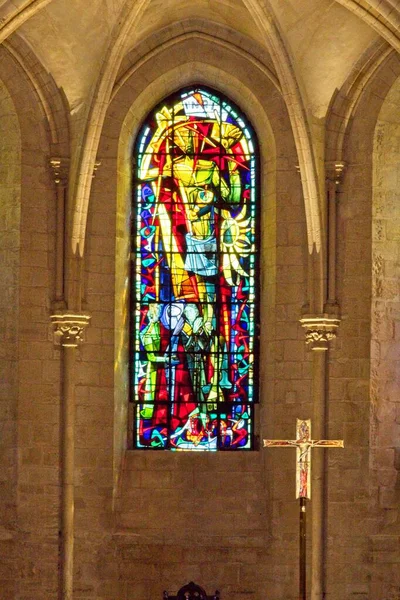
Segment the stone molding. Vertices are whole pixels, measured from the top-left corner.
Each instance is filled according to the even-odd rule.
[[[305,330],[306,343],[312,350],[323,351],[327,351],[329,348],[329,343],[336,338],[338,328],[340,323],[340,319],[326,314],[320,315],[304,315],[300,320],[301,325]]]
[[[88,314],[71,312],[66,312],[62,314],[56,314],[49,316],[54,329],[54,334],[57,341],[64,347],[77,347],[83,340],[83,334],[84,330],[89,324],[91,318]]]

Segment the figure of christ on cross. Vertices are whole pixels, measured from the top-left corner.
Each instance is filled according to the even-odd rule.
[[[296,498],[304,498],[311,499],[311,448],[318,447],[323,447],[327,448],[334,447],[344,447],[343,440],[311,440],[311,420],[305,420],[297,419],[296,426],[296,440],[263,440],[264,447],[296,447]]]
[[[292,447],[296,448],[296,498],[300,499],[300,544],[299,567],[299,600],[306,600],[306,500],[311,498],[311,449],[316,447],[331,448],[343,448],[344,444],[343,440],[311,440],[311,420],[296,419],[296,440],[263,440],[264,447]]]

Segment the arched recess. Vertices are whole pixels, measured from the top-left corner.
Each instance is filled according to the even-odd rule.
[[[260,141],[262,200],[262,294],[261,320],[264,324],[265,342],[274,335],[274,317],[273,313],[275,286],[276,195],[277,191],[286,197],[288,177],[292,177],[300,194],[300,183],[293,167],[296,153],[285,106],[281,96],[269,79],[244,58],[226,48],[221,48],[217,62],[208,40],[193,37],[182,41],[146,63],[141,63],[114,98],[108,110],[98,155],[103,167],[94,181],[93,206],[89,212],[88,265],[90,269],[92,246],[90,233],[95,225],[93,220],[100,205],[96,199],[100,186],[106,185],[110,202],[117,198],[116,229],[117,233],[115,283],[116,295],[115,318],[115,344],[114,483],[116,492],[121,460],[126,448],[128,382],[127,357],[129,219],[131,200],[131,170],[130,165],[132,146],[140,124],[150,110],[165,97],[180,88],[195,83],[203,84],[222,92],[240,107],[252,122]],[[265,407],[267,402],[272,404],[273,390],[272,384],[269,390],[264,389],[261,401]],[[266,379],[265,365],[269,359],[264,354],[261,358],[261,382]],[[268,407],[270,421],[273,413]],[[301,219],[304,225],[303,208]],[[204,57],[203,63],[198,57]],[[266,343],[260,346],[266,349]]]
[[[255,118],[256,134],[263,130],[263,135],[260,141],[261,169],[261,206],[261,230],[269,235],[263,235],[261,241],[262,263],[265,271],[265,263],[271,259],[270,253],[275,251],[275,232],[273,226],[275,219],[275,183],[276,169],[275,144],[270,124],[264,111],[255,98],[249,98],[249,90],[246,90],[246,97],[238,79],[222,74],[209,65],[192,62],[182,67],[171,69],[166,78],[156,80],[143,92],[132,106],[124,123],[124,133],[130,131],[129,137],[121,136],[118,159],[129,165],[133,142],[143,119],[151,108],[171,93],[194,82],[212,87],[232,98],[251,120]],[[126,255],[129,244],[128,230],[124,230],[124,237],[117,240],[116,280],[116,297],[117,301],[116,334],[121,336],[118,345],[124,352],[124,361],[116,360],[116,364],[123,366],[125,373],[121,374],[124,382],[123,395],[119,394],[115,404],[126,408],[127,390],[127,375],[126,366],[128,361],[127,352],[127,304],[124,299],[127,297],[126,280],[117,270],[122,269],[126,274],[127,262],[120,259]],[[125,187],[124,194],[121,180],[117,194],[119,213],[122,208],[125,214],[124,223],[130,211],[132,192],[130,184]],[[269,281],[268,290],[265,294],[265,288],[261,290],[261,318],[266,322],[266,311],[271,309],[271,297],[273,293],[273,274],[268,274],[265,279]],[[125,449],[125,440],[126,422],[114,422],[116,436],[123,436],[116,448]],[[261,349],[260,365],[266,364],[266,356]],[[261,365],[260,377],[265,379],[265,372]],[[124,286],[124,291],[117,290],[122,282]],[[265,396],[260,398],[260,402],[265,404]],[[121,391],[121,385],[117,384],[115,389]],[[123,298],[124,306],[117,302]],[[123,310],[123,319],[119,318]],[[124,325],[122,331],[120,325]]]
[[[56,189],[48,161],[55,152],[66,152],[69,146],[67,118],[62,97],[50,75],[45,71],[32,52],[15,34],[10,42],[0,48],[0,72],[6,93],[2,94],[2,107],[6,101],[7,110],[1,122],[1,146],[9,158],[1,157],[8,177],[2,178],[1,194],[6,206],[7,252],[1,256],[7,282],[2,279],[9,296],[4,332],[10,354],[6,362],[14,368],[10,380],[14,389],[8,397],[10,428],[6,425],[7,443],[2,459],[7,459],[8,469],[12,468],[7,495],[2,496],[2,508],[7,510],[1,537],[9,546],[10,568],[1,574],[0,586],[11,600],[19,594],[41,594],[44,589],[56,589],[58,583],[59,491],[57,484],[57,467],[49,469],[44,458],[37,460],[38,456],[50,456],[58,464],[59,441],[58,437],[60,388],[57,373],[58,360],[49,331],[49,316],[54,295],[54,262]],[[41,486],[27,486],[25,482],[41,478]],[[31,506],[35,506],[35,518],[32,518]],[[13,543],[18,550],[13,554],[11,548]],[[24,573],[23,564],[31,565]],[[13,341],[18,334],[18,347]],[[52,133],[50,119],[55,126]],[[38,552],[38,546],[45,550]]]
[[[328,109],[326,121],[325,159],[328,164],[335,163],[339,164],[344,162],[345,143],[346,137],[354,115],[357,109],[358,103],[362,99],[364,90],[375,74],[393,52],[392,48],[385,42],[380,39],[371,45],[355,64],[350,74],[340,90],[336,90]]]
[[[59,89],[51,75],[45,69],[31,49],[21,36],[15,33],[3,45],[7,53],[16,62],[17,67],[29,86],[30,92],[35,97],[37,108],[40,114],[39,119],[47,131],[50,156],[69,157],[70,148],[69,129],[69,114],[67,102],[63,91]]]
[[[379,138],[379,114],[387,96],[400,73],[400,61],[398,55],[376,45],[371,56],[367,57],[365,72],[355,73],[338,92],[331,108],[326,141],[327,157],[336,160],[336,151],[342,152],[340,157],[346,166],[337,197],[337,294],[342,316],[341,330],[335,348],[330,352],[329,371],[329,434],[333,437],[341,426],[352,462],[338,464],[331,456],[327,456],[329,477],[328,503],[328,552],[334,552],[337,518],[341,515],[341,526],[348,536],[359,536],[359,523],[364,522],[365,526],[357,544],[359,556],[355,551],[350,558],[327,564],[327,593],[347,595],[349,588],[342,571],[346,568],[358,574],[358,586],[364,586],[373,598],[388,597],[382,577],[390,580],[392,576],[391,566],[384,548],[390,543],[388,528],[385,532],[381,525],[393,518],[395,511],[390,499],[395,481],[394,447],[396,443],[394,435],[395,419],[385,412],[391,403],[385,392],[378,400],[376,389],[377,374],[375,368],[381,357],[380,352],[388,350],[390,345],[384,308],[377,298],[377,281],[382,280],[384,261],[381,257],[373,255],[373,250],[382,239],[381,220],[377,213],[379,192],[377,184],[376,148]],[[357,494],[351,496],[345,492],[356,481]],[[380,479],[383,490],[387,484],[387,495],[377,488]],[[379,346],[375,343],[381,334],[383,344]],[[385,201],[382,196],[381,209],[385,211]],[[333,490],[339,490],[339,497],[335,497]],[[386,184],[381,181],[381,192]],[[389,483],[388,471],[393,478]]]

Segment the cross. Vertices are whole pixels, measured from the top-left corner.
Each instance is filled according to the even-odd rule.
[[[311,440],[311,419],[305,420],[297,419],[296,424],[296,440],[263,440],[264,447],[296,447],[296,498],[302,498],[311,499],[311,448],[318,447],[339,447],[343,448],[344,444],[343,440]]]
[[[264,447],[296,447],[296,498],[300,498],[300,548],[299,591],[299,600],[306,600],[306,500],[311,498],[311,449],[317,447],[329,448],[336,447],[344,447],[344,440],[311,440],[311,419],[305,420],[297,419],[296,424],[296,440],[263,440]]]

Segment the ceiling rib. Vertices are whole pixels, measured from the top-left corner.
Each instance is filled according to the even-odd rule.
[[[0,44],[5,40],[30,18],[53,0],[31,0],[28,4],[26,3],[22,8],[20,7],[3,17],[0,27]]]

